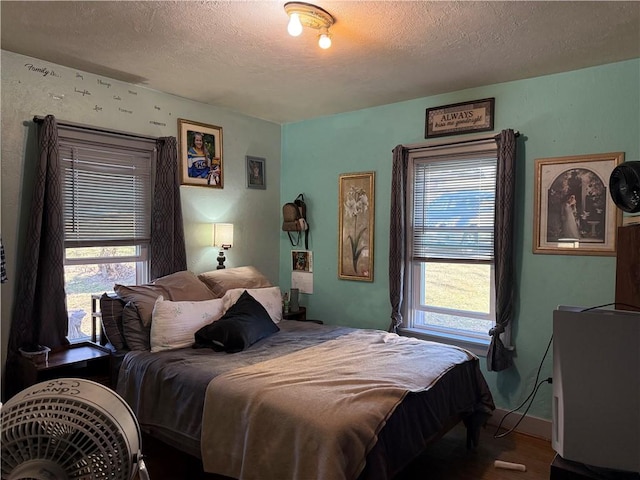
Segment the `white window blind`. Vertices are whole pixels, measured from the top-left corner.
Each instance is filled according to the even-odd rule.
[[[149,243],[150,235],[151,201],[151,168],[155,145],[151,141],[121,137],[117,135],[83,131],[73,128],[65,130],[59,128],[60,148],[59,154],[63,173],[63,187],[65,247],[78,247],[116,245],[139,245]]]
[[[497,162],[495,148],[482,152],[475,152],[457,156],[453,159],[440,155],[428,157],[419,157],[414,160],[413,224],[413,260],[421,261],[438,260],[450,260],[491,262],[493,258],[493,241],[495,200],[496,166]]]

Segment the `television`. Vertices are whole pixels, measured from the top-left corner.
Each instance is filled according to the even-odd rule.
[[[640,312],[600,309],[586,310],[579,307],[559,306],[553,313],[553,364],[552,447],[563,459],[598,468],[640,473]]]

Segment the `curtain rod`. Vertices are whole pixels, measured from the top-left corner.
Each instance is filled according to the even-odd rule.
[[[117,135],[146,140],[156,141],[158,137],[137,134],[116,130],[100,128],[82,124],[61,120],[56,119],[58,125],[70,127],[85,130]],[[45,117],[41,116],[33,116],[33,122],[39,124],[43,122]]]
[[[430,148],[443,147],[468,143],[473,143],[486,141],[495,139],[497,135],[495,132],[491,134],[477,135],[478,136],[468,137],[456,141],[448,140],[437,142],[438,141],[423,142],[411,144],[403,145],[405,148],[413,150],[414,149]],[[516,137],[520,136],[520,131],[513,131]]]

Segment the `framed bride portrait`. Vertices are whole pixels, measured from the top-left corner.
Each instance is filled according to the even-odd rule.
[[[535,197],[533,253],[546,254],[615,256],[616,250],[616,231],[622,220],[622,213],[615,205],[609,194],[609,178],[614,168],[625,160],[623,151],[610,153],[535,159]]]

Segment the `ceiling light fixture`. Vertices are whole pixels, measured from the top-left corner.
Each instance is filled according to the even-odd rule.
[[[332,43],[330,34],[328,33],[328,29],[324,28],[320,32],[319,39],[318,43],[321,49],[329,49]]]
[[[314,5],[302,2],[289,2],[284,5],[285,11],[290,19],[287,29],[290,35],[295,36],[299,36],[302,32],[304,26],[315,29],[320,31],[318,44],[321,48],[326,49],[331,46],[331,36],[328,29],[335,23],[335,19],[325,10]]]

